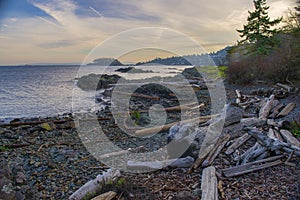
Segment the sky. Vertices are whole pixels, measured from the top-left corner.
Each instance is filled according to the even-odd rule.
[[[41,63],[81,63],[88,59],[92,53],[94,57],[118,57],[124,62],[138,62],[159,56],[163,57],[175,54],[190,54],[217,51],[229,45],[235,44],[239,37],[235,29],[241,29],[248,15],[248,10],[253,10],[253,0],[150,0],[39,0],[0,0],[0,65],[7,65]],[[268,0],[270,18],[284,16],[288,9],[293,9],[296,0]],[[154,48],[157,52],[141,50]],[[195,52],[195,46],[199,46],[200,50]],[[101,51],[97,51],[100,47]]]

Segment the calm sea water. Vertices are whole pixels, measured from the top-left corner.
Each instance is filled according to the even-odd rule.
[[[76,106],[77,111],[85,111],[91,109],[97,109],[94,99],[95,91],[87,92],[79,90],[76,86],[75,78],[87,74],[92,73],[105,74],[103,73],[111,74],[115,73],[114,70],[121,67],[115,67],[105,68],[97,66],[80,67],[76,66],[6,66],[8,67],[0,66],[0,120],[4,119],[9,120],[14,118],[33,117],[42,117],[59,115],[72,112],[72,97],[75,88],[76,95],[82,95],[85,101],[75,105],[82,105],[82,107]],[[151,69],[156,73],[142,74],[118,74],[130,78],[144,78],[154,76],[171,76],[187,67],[182,66],[174,68],[174,66],[145,66],[141,69]]]

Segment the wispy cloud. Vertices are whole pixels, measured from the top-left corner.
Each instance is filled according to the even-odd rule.
[[[6,18],[1,21],[0,47],[1,51],[0,58],[1,62],[6,63],[47,62],[45,61],[58,62],[79,62],[84,59],[87,53],[102,42],[120,32],[135,28],[146,27],[166,27],[177,31],[183,33],[201,45],[209,51],[213,51],[233,43],[238,39],[238,35],[235,29],[241,28],[246,19],[249,10],[253,9],[252,1],[214,0],[184,0],[153,0],[149,1],[143,0],[130,0],[126,1],[120,0],[92,0],[88,1],[84,0],[31,0],[32,7],[37,8],[41,14],[24,17],[20,17]],[[295,3],[294,0],[269,0],[270,10],[271,17],[281,16],[286,9],[292,8]],[[120,44],[115,44],[114,48],[122,48],[131,45],[132,40],[144,42],[148,39],[143,35],[139,35],[134,38],[128,38]],[[181,47],[187,51],[188,46],[175,38],[167,38],[171,47],[174,42],[177,48]],[[108,49],[107,53],[113,52],[115,49]],[[158,33],[157,38],[161,37]]]

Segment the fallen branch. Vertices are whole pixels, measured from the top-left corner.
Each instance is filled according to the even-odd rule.
[[[200,153],[200,151],[197,159],[195,162],[189,170],[189,174],[190,173],[194,170],[198,168],[203,162],[208,155],[209,155],[210,151],[214,148],[214,144],[213,144],[209,145],[209,146],[205,148],[204,152]]]
[[[109,153],[99,156],[99,158],[97,156],[97,159],[101,159],[99,160],[109,158],[117,156],[123,155],[134,152],[138,152],[146,149],[145,148],[144,146],[141,146],[136,148],[131,149],[131,148],[127,150],[122,150],[117,152],[113,152]]]
[[[229,146],[225,153],[226,154],[228,155],[231,154],[238,148],[247,141],[251,138],[251,137],[252,136],[247,133],[245,133],[245,134],[238,138],[236,140],[233,144]]]
[[[275,140],[270,138],[265,134],[261,132],[254,128],[245,128],[246,131],[252,136],[257,139],[258,142],[263,146],[267,147],[268,150],[273,151],[283,151],[287,153],[291,153],[291,152],[295,151],[294,154],[298,156],[300,156],[300,148],[297,147],[293,145],[283,142],[279,140]]]
[[[214,147],[209,154],[205,160],[202,164],[203,167],[206,167],[212,164],[215,159],[219,154],[225,146],[229,139],[230,139],[230,135],[228,134],[218,140],[216,144],[215,143]]]
[[[72,200],[82,200],[86,198],[90,197],[91,194],[94,194],[100,191],[103,186],[114,180],[121,175],[119,170],[115,170],[109,169],[109,170],[101,175],[99,175],[94,179],[90,181],[85,184],[75,192],[67,199]]]
[[[149,99],[154,100],[160,100],[160,97],[156,96],[152,96],[141,94],[134,93],[130,93],[118,91],[114,91],[115,94],[128,95],[126,96],[141,98]]]
[[[151,135],[151,134],[169,130],[171,127],[179,123],[196,123],[194,122],[203,123],[209,121],[213,116],[211,115],[207,115],[209,116],[202,116],[197,118],[185,120],[180,121],[168,124],[161,126],[154,127],[142,129],[135,132],[135,136],[138,136],[143,137]]]
[[[273,110],[272,113],[269,117],[270,118],[276,118],[276,117],[278,114],[280,109],[281,109],[285,106],[282,104],[277,105]]]
[[[294,89],[293,88],[287,85],[279,83],[276,84],[276,85],[287,90],[289,92],[290,92]]]
[[[285,156],[281,155],[279,156],[271,157],[269,158],[253,162],[242,165],[229,168],[225,169],[222,170],[223,174],[228,178],[237,176],[252,172],[263,169],[278,165],[283,163],[280,159],[284,157]]]
[[[247,151],[242,154],[238,159],[238,163],[243,164],[247,163],[252,160],[255,160],[255,158],[258,158],[258,160],[265,158],[268,155],[264,153],[268,152],[266,147],[261,147],[263,146],[258,143],[255,143],[255,145],[247,150]]]

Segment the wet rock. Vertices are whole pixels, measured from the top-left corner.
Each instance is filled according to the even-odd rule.
[[[231,124],[239,123],[243,116],[243,114],[244,112],[242,108],[234,104],[229,104],[226,108],[226,116],[224,125],[225,127],[228,126],[233,125]]]
[[[103,74],[105,75],[88,74],[90,75],[86,75],[78,79],[77,86],[83,90],[96,90],[105,89],[111,87],[110,84],[116,84],[121,77],[117,75],[111,75]]]
[[[167,148],[168,154],[170,158],[185,157],[192,155],[192,153],[195,149],[195,145],[191,145],[193,141],[195,134],[194,135],[196,126],[192,124],[179,124],[172,126],[167,137],[167,141],[168,143]]]
[[[193,158],[189,156],[188,157],[182,158],[180,158],[175,161],[169,165],[170,167],[175,168],[188,168],[193,165],[194,161],[194,158]]]
[[[26,183],[26,177],[24,173],[25,172],[20,171],[18,172],[17,173],[15,179],[16,183],[21,184]]]

